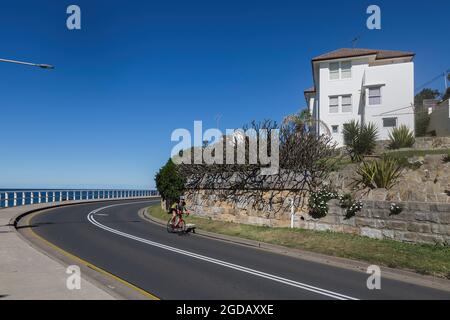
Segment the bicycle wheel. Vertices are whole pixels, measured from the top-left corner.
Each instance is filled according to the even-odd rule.
[[[185,221],[181,219],[181,220],[178,224],[178,229],[177,227],[178,232],[185,232],[186,230],[186,225]]]
[[[172,216],[168,221],[167,226],[167,230],[169,233],[173,233],[174,231],[174,226],[173,228],[174,223],[173,218]]]

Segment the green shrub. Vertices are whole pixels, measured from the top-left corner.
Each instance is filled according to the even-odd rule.
[[[346,210],[346,212],[345,219],[349,219],[355,216],[357,212],[361,211],[363,207],[363,205],[361,201],[355,201],[351,193],[346,193],[338,197],[340,206]]]
[[[445,163],[450,163],[450,151],[445,155],[443,156],[442,161]]]
[[[385,158],[375,161],[367,162],[363,162],[361,166],[356,171],[358,177],[355,180],[356,183],[372,189],[380,188],[384,188],[389,189],[393,187],[397,181],[401,174],[402,169],[395,159],[388,157],[383,157]]]
[[[179,197],[183,195],[184,190],[185,178],[183,178],[179,172],[177,165],[169,159],[165,165],[159,170],[155,177],[156,187],[162,198],[166,203],[167,209],[171,204],[179,199]]]
[[[335,199],[339,196],[337,193],[328,189],[321,189],[311,193],[308,200],[309,213],[313,218],[317,219],[325,217],[328,213],[329,208],[328,203],[331,199]]]
[[[399,126],[401,127],[395,128],[389,133],[389,136],[390,142],[389,147],[390,149],[411,148],[414,144],[415,142],[415,138],[413,133],[407,126],[403,125]]]
[[[362,160],[364,155],[369,155],[373,153],[375,149],[378,135],[378,131],[376,127],[373,123],[365,124],[361,124],[357,121],[353,120],[348,123],[344,124],[343,134],[344,138],[344,143],[346,146],[350,156],[353,162],[358,162]]]

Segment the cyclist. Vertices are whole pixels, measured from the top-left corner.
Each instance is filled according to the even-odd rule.
[[[188,210],[186,208],[186,203],[183,198],[180,198],[177,202],[172,205],[170,211],[172,214],[172,224],[174,224],[176,220],[176,216],[184,214],[184,213],[189,214]]]

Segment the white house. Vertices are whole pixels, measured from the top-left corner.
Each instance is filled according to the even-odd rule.
[[[339,145],[343,146],[343,125],[353,119],[357,120],[361,123],[373,123],[377,126],[380,140],[386,140],[392,128],[404,124],[414,131],[414,68],[413,59],[416,54],[409,52],[363,49],[348,49],[344,48],[318,56],[312,59],[312,66],[314,86],[304,92],[310,112],[317,121],[326,125],[317,126],[320,135],[329,132]]]

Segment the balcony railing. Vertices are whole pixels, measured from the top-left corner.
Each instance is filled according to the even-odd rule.
[[[121,199],[130,199],[151,197],[160,196],[156,190],[115,190],[98,189],[94,190],[90,189],[88,190],[4,190],[0,191],[0,208],[4,208],[42,203],[60,202],[74,200]]]

